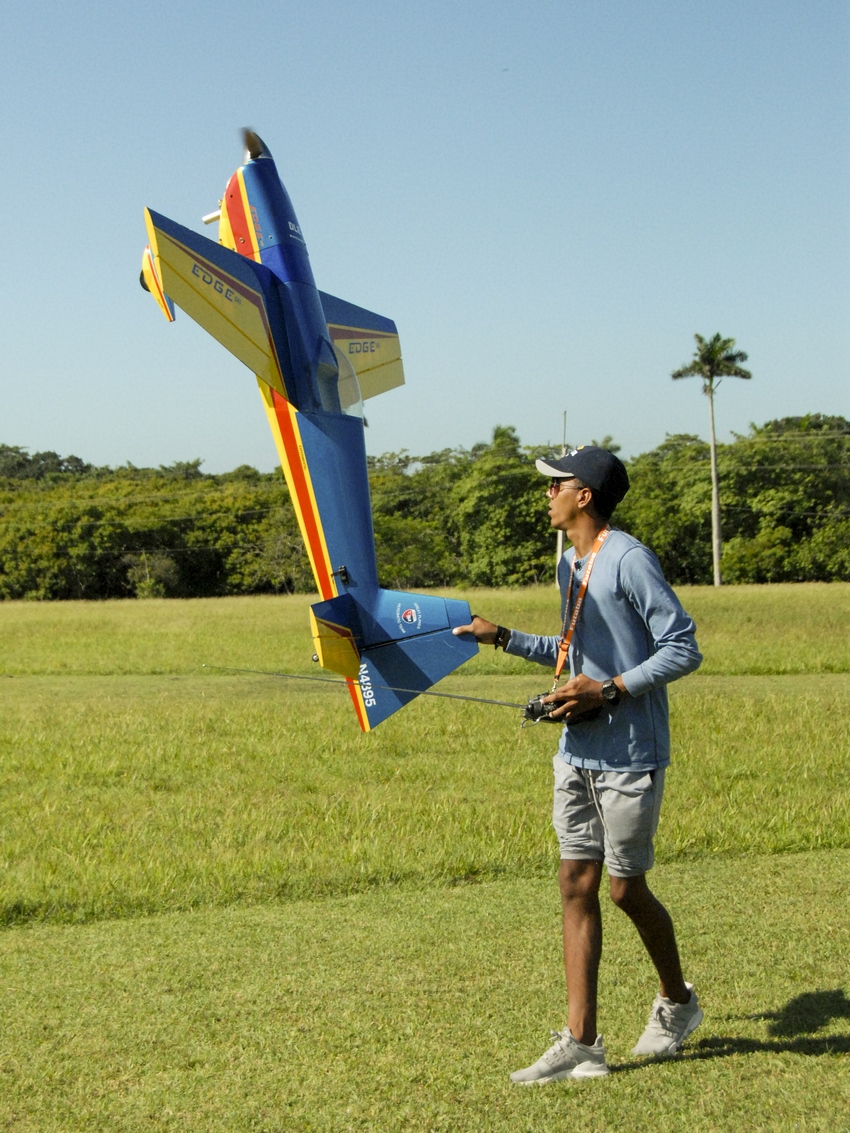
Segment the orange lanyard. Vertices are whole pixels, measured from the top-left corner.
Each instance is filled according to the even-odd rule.
[[[572,563],[564,615],[564,626],[558,648],[558,653],[552,692],[556,690],[558,680],[568,656],[570,646],[588,585],[595,560],[601,548],[611,531],[610,525],[606,525],[599,533],[594,541],[568,626],[567,619],[575,574],[575,555]]]

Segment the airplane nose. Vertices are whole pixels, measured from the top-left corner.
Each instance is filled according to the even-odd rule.
[[[245,147],[244,162],[251,160],[255,160],[262,157],[272,158],[271,153],[262,140],[254,131],[247,127],[242,130],[243,143]]]

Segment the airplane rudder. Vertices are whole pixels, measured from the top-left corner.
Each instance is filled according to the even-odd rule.
[[[350,594],[345,593],[312,605],[310,609],[311,629],[316,656],[324,669],[334,672],[355,681],[360,677],[362,632],[356,604]]]

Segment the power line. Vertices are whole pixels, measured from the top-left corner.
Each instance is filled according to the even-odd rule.
[[[83,504],[97,506],[102,504],[131,505],[178,500],[189,496],[224,495],[227,490],[215,485],[200,492],[195,488],[190,488],[180,492],[160,493],[144,495],[94,496],[77,497],[72,493],[62,497],[78,505]],[[43,485],[37,481],[14,481],[22,488],[0,488],[0,496],[8,494],[13,501],[18,491],[37,483],[46,496],[51,496],[54,485]],[[251,489],[251,492],[275,489],[281,494],[285,502],[289,500],[286,484],[276,484],[264,489]],[[22,505],[38,509],[43,505],[35,502]]]
[[[816,470],[845,470],[850,472],[850,463],[799,464],[765,465],[767,464],[747,465],[742,463],[733,467],[735,467],[747,472],[754,471],[793,471]],[[722,461],[723,454],[718,454],[720,460]]]
[[[171,523],[213,519],[221,516],[230,517],[236,522],[240,522],[247,517],[254,517],[285,509],[284,503],[256,509],[241,509],[237,508],[217,511],[201,511],[193,515],[171,516],[156,515],[149,523],[136,527],[129,526],[126,521],[129,517],[118,517],[102,519],[89,519],[81,515],[74,519],[60,520],[46,520],[35,522],[22,521],[29,531],[45,527],[55,529],[79,526],[84,527],[95,527],[108,525],[123,526],[130,532],[149,530],[153,526],[163,525]],[[0,513],[0,518],[10,523],[16,519],[15,511],[6,514]]]
[[[778,433],[758,433],[752,436],[736,436],[736,441],[730,443],[756,443],[763,440],[782,442],[790,439],[795,441],[806,440],[834,439],[838,438],[850,439],[850,431],[819,431],[817,432],[802,432],[794,433],[790,432]]]

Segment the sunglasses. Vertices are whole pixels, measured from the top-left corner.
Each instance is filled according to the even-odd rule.
[[[546,493],[555,496],[564,488],[569,488],[573,490],[582,490],[586,485],[571,483],[574,478],[552,478]]]

